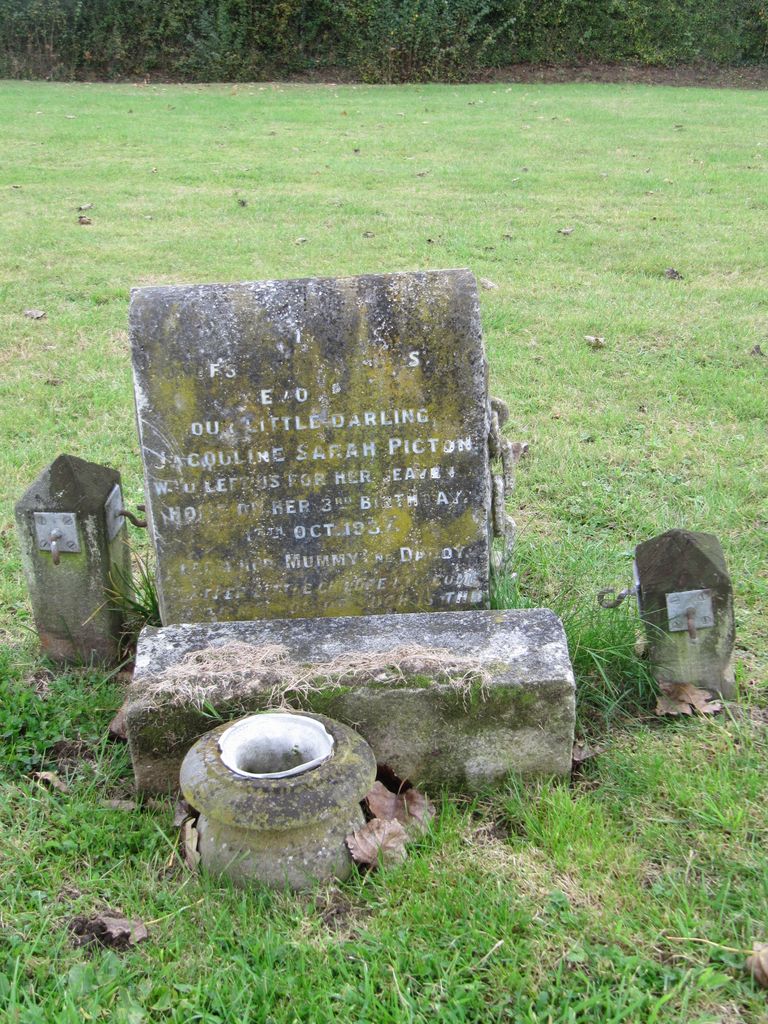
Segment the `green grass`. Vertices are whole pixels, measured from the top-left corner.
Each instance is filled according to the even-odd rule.
[[[745,974],[741,949],[768,937],[765,669],[768,662],[766,359],[749,353],[757,343],[768,353],[762,228],[768,203],[764,93],[631,86],[239,87],[112,86],[1,84],[0,409],[0,541],[2,545],[0,699],[3,785],[0,789],[0,1006],[16,1022],[310,1022],[511,1021],[535,1024],[631,1022],[755,1023],[766,1020],[766,999]],[[480,293],[493,390],[511,404],[511,436],[532,442],[518,473],[516,579],[500,581],[498,601],[552,606],[564,617],[580,684],[580,729],[611,744],[572,784],[510,785],[473,803],[446,797],[436,827],[402,867],[306,896],[237,891],[187,873],[172,856],[175,839],[164,804],[117,812],[99,801],[131,792],[126,750],[103,740],[121,685],[92,671],[42,675],[13,530],[12,504],[42,466],[64,451],[120,468],[130,508],[142,500],[125,319],[130,286],[154,282],[219,281],[466,265],[499,288]],[[718,534],[735,579],[742,719],[669,723],[653,721],[651,681],[633,652],[637,621],[628,605],[612,613],[596,609],[597,589],[628,584],[633,545],[674,525]],[[150,942],[120,955],[71,949],[66,920],[107,905],[150,921]],[[47,792],[28,778],[38,768],[57,769],[70,781],[70,793]],[[55,743],[82,740],[76,765]],[[589,350],[584,334],[605,335],[605,349]],[[77,224],[77,206],[87,203],[92,226]],[[23,318],[26,308],[45,309],[43,321]]]

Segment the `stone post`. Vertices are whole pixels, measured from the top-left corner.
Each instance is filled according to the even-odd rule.
[[[650,657],[654,673],[659,682],[688,683],[716,692],[726,698],[734,698],[733,646],[735,634],[732,585],[720,543],[714,535],[674,529],[637,546],[635,554],[639,606],[649,643]]]
[[[124,518],[119,513],[123,507],[119,472],[69,455],[61,455],[39,475],[15,506],[15,511],[23,564],[43,653],[54,661],[114,663],[118,658],[123,619],[107,592],[128,589],[130,581],[130,555]]]

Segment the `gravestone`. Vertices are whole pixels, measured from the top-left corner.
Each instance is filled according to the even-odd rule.
[[[130,590],[130,555],[124,518],[118,514],[123,508],[120,474],[115,470],[68,455],[61,455],[42,472],[17,503],[15,510],[22,557],[36,625],[44,655],[56,661],[114,663],[118,658],[124,617],[110,597],[110,592]]]
[[[157,554],[160,607],[164,623],[479,609],[488,606],[491,490],[488,448],[490,417],[476,283],[469,270],[138,289],[131,294],[131,324],[137,415],[144,469],[148,518]]]

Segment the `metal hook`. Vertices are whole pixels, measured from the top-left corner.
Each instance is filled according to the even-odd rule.
[[[60,553],[57,542],[62,538],[62,531],[58,529],[54,529],[50,534],[50,548],[53,564],[57,567],[60,563]]]
[[[148,524],[146,519],[139,519],[131,512],[125,509],[121,509],[115,514],[127,519],[135,526],[139,528],[146,528]],[[144,506],[139,505],[136,507],[144,512]]]
[[[619,607],[628,596],[633,592],[635,588],[628,588],[621,591],[610,601],[607,596],[617,594],[614,588],[606,588],[600,590],[597,594],[597,601],[600,606],[605,609],[609,609]]]

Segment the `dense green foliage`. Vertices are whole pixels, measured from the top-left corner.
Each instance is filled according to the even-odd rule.
[[[468,77],[482,69],[521,62],[636,61],[648,64],[712,61],[720,64],[765,62],[768,52],[768,8],[764,0],[382,0],[265,0],[38,0],[0,0],[0,75],[8,77],[50,77],[56,79],[161,75],[194,80],[246,80],[270,74],[336,67],[369,81],[441,80]]]

